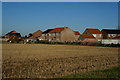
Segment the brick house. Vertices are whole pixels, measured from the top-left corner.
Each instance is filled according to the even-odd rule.
[[[114,29],[104,29],[101,31],[103,35],[103,39],[120,39],[120,30]]]
[[[21,34],[17,32],[14,30],[9,32],[4,36],[6,39],[10,39],[12,36],[17,37],[21,37]]]
[[[79,40],[82,41],[97,41],[95,37],[92,35],[86,34],[82,34],[81,36],[80,34]]]
[[[27,39],[34,40],[38,39],[38,36],[39,38],[42,34],[42,31],[40,30],[35,31],[37,32],[32,33],[32,36]]]
[[[97,39],[95,40],[101,41],[102,39],[102,33],[99,29],[95,29],[87,28],[83,33],[83,34],[87,34],[92,35]]]
[[[38,39],[42,39],[50,41],[75,41],[76,40],[74,31],[67,27],[58,27],[60,28],[49,29],[42,33],[42,36]]]

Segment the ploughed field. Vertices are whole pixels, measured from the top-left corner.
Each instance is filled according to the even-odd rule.
[[[3,44],[2,47],[3,54],[2,55],[3,64],[2,67],[2,77],[5,78],[51,78],[60,77],[76,73],[91,71],[91,70],[104,69],[109,68],[114,66],[118,66],[118,48],[104,47],[100,47],[84,46],[66,45],[56,45],[38,44]]]

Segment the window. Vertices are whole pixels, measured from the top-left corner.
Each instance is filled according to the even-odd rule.
[[[59,36],[60,34],[61,33],[56,33],[56,36]]]
[[[52,33],[53,36],[55,36],[55,33]]]
[[[52,39],[49,39],[50,42]]]
[[[112,34],[113,37],[116,37],[116,34]]]
[[[101,33],[100,35],[99,33],[99,37],[102,37]]]
[[[49,33],[49,36],[55,36],[55,33]]]
[[[49,36],[52,36],[52,33],[49,33]]]
[[[42,36],[45,36],[45,34],[42,34]]]
[[[108,37],[111,37],[110,33],[109,35],[108,33]]]

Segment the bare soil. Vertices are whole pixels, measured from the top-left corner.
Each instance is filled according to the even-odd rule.
[[[103,69],[109,68],[114,66],[118,66],[118,49],[120,48],[104,47],[100,47],[86,46],[60,45],[56,45],[38,44],[3,44],[2,47],[2,77],[5,78],[52,78],[64,76],[71,74],[90,71],[92,70]]]

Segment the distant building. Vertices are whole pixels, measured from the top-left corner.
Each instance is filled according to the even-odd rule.
[[[49,40],[49,32],[54,29],[47,29],[46,31],[42,32],[42,36],[41,36],[37,39],[42,40]]]
[[[101,31],[103,35],[103,39],[120,39],[120,30],[114,29],[104,29]]]
[[[101,43],[104,44],[120,44],[120,38],[117,38],[113,39],[102,39]]]
[[[42,31],[40,30],[37,31],[31,34],[33,35],[27,39],[34,40],[38,39],[38,36],[39,38],[42,34]]]
[[[82,41],[97,41],[95,37],[93,35],[87,34],[82,34],[81,36],[80,34],[79,40]]]
[[[4,36],[4,37],[8,39],[12,37],[13,36],[17,37],[21,37],[21,34],[17,32],[14,30],[9,32]]]
[[[50,31],[49,35],[50,37],[49,38],[50,40],[59,41],[75,41],[76,40],[74,31],[67,27],[63,27],[59,28],[56,28]]]
[[[75,41],[76,40],[75,36],[75,32],[69,28],[67,27],[58,27],[60,28],[49,29],[42,33],[41,39],[51,41]],[[40,38],[39,37],[39,39],[40,39]]]
[[[98,29],[94,29],[88,28],[82,33],[85,34],[92,35],[97,39],[95,40],[101,41],[102,39],[102,32]]]
[[[76,31],[74,31],[75,35],[76,41],[78,41],[80,36],[80,32]]]

